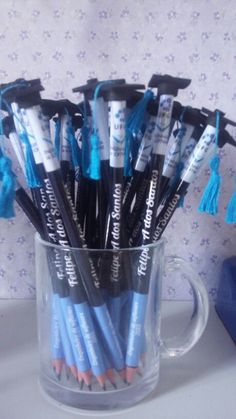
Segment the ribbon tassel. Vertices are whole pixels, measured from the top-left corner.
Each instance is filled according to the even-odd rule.
[[[236,177],[235,180],[235,189],[231,198],[228,204],[226,212],[226,217],[225,219],[226,223],[232,224],[236,223]]]
[[[213,215],[217,214],[218,210],[218,204],[219,200],[220,190],[222,179],[220,174],[219,173],[219,168],[220,160],[218,155],[215,155],[211,161],[210,166],[212,173],[208,183],[205,189],[198,209],[199,209],[200,212],[205,212],[211,215]]]
[[[13,174],[11,170],[12,166],[12,162],[9,158],[5,156],[0,156],[0,178],[1,182],[0,191],[0,217],[8,219],[15,216],[14,209],[13,205],[15,196],[15,179]]]
[[[99,143],[99,139],[96,133],[93,133],[90,138],[91,149],[90,154],[90,160],[89,175],[91,179],[95,180],[99,180],[100,178],[100,160]]]

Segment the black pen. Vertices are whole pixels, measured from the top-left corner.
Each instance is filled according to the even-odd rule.
[[[141,239],[139,244],[143,246],[152,243],[155,226],[156,215],[158,204],[160,181],[164,163],[164,158],[169,137],[170,125],[173,103],[173,98],[177,95],[178,89],[185,88],[190,84],[190,80],[186,79],[174,78],[170,76],[158,76],[154,75],[149,83],[149,87],[158,87],[159,103],[152,154],[150,164],[150,179],[145,204],[143,224],[141,230]],[[149,285],[148,276],[151,260],[149,247],[144,247],[138,258],[137,265],[137,275],[134,282],[134,288],[131,317],[126,356],[127,374],[127,379],[130,383],[137,370],[141,353],[143,333],[140,333],[140,326],[143,331]]]
[[[74,215],[71,204],[68,200],[61,176],[59,162],[56,157],[55,152],[50,137],[48,123],[48,119],[43,114],[40,105],[40,97],[26,98],[23,100],[19,97],[20,107],[24,108],[37,141],[40,153],[43,159],[44,166],[56,197],[57,202],[60,208],[62,219],[67,233],[71,247],[85,248],[85,243],[82,230],[76,223],[74,219]],[[106,341],[114,366],[121,374],[124,367],[124,361],[121,349],[114,329],[112,324],[106,307],[103,300],[99,287],[99,282],[95,268],[92,261],[86,253],[83,257],[78,253],[75,253],[75,260],[81,274],[82,282],[90,303],[94,311],[100,327]]]
[[[180,127],[172,134],[173,140],[170,139],[171,146],[166,154],[164,164],[162,177],[161,178],[160,197],[159,201],[161,202],[166,193],[171,179],[177,174],[176,172],[178,165],[182,165],[177,169],[181,171],[187,159],[193,150],[197,142],[201,135],[201,126],[203,130],[206,122],[206,116],[198,109],[185,107],[180,118]]]
[[[108,198],[110,189],[109,176],[109,138],[108,115],[108,104],[102,96],[101,87],[107,84],[125,84],[125,79],[106,80],[100,81],[96,78],[87,80],[87,84],[73,89],[73,92],[79,92],[84,94],[84,99],[90,106],[90,112],[93,122],[91,123],[92,127],[91,135],[96,134],[98,137],[98,148],[100,160],[100,171],[101,175],[99,180],[97,180],[98,202],[99,239],[99,246],[104,249],[105,241],[105,229],[107,217]],[[87,225],[90,227],[89,219]],[[94,198],[92,198],[92,199],[94,203]]]
[[[110,174],[110,187],[109,212],[110,218],[109,227],[107,231],[107,236],[106,247],[117,250],[121,247],[121,223],[122,211],[123,189],[124,168],[126,129],[126,117],[125,113],[126,107],[126,101],[135,89],[144,89],[143,85],[128,84],[112,85],[104,85],[102,89],[105,99],[109,101],[110,109],[110,154],[109,158]],[[116,326],[118,332],[120,328],[121,289],[121,255],[117,252],[111,255],[111,264],[109,274],[109,291],[110,297],[108,300],[108,304],[112,319]]]
[[[216,119],[217,111],[221,116],[218,143],[218,147],[222,147],[227,143],[236,146],[236,144],[228,133],[224,128],[228,124],[236,126],[236,123],[224,117],[224,113],[220,111],[216,110],[213,112],[208,112],[207,124],[200,138],[193,151],[189,157],[183,170],[180,175],[180,179],[171,192],[166,201],[164,206],[156,218],[155,227],[155,232],[153,237],[154,241],[158,240],[161,237],[181,199],[187,192],[189,186],[200,172],[204,164],[213,156],[216,145],[215,143],[216,139]]]
[[[156,215],[159,200],[160,186],[160,181],[163,169],[165,155],[169,138],[173,104],[173,100],[179,89],[185,88],[192,82],[188,79],[177,78],[166,75],[163,76],[153,75],[149,83],[149,87],[158,87],[159,104],[155,127],[153,134],[154,138],[150,163],[150,173],[149,184],[146,197],[145,206],[143,213],[143,218],[138,226],[138,230],[135,241],[130,239],[130,245],[136,246],[142,244],[147,244],[151,242],[154,231],[155,223],[155,213]],[[135,226],[134,230],[137,229]]]

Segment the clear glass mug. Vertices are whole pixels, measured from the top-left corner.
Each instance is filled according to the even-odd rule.
[[[70,249],[49,244],[36,235],[35,241],[36,251],[37,307],[40,365],[40,385],[48,395],[55,400],[70,407],[91,410],[103,410],[127,408],[142,400],[154,390],[158,383],[161,357],[174,358],[184,355],[194,346],[201,336],[206,326],[209,309],[207,293],[202,282],[185,261],[178,257],[164,257],[165,240],[161,239],[154,244],[145,247],[118,250],[106,250]],[[164,269],[166,273],[180,271],[191,287],[194,299],[193,313],[185,330],[181,335],[164,341],[161,337],[161,300],[162,284]],[[110,279],[115,260],[119,262],[119,292],[114,294]],[[149,263],[143,278],[146,284],[142,290],[137,284],[137,271],[140,261]],[[100,289],[96,288],[97,283],[91,287],[93,268],[100,283]],[[91,289],[94,295],[90,298]],[[144,260],[143,255],[149,256]]]

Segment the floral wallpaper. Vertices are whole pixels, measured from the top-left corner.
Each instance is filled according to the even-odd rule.
[[[197,107],[218,108],[224,111],[229,118],[236,119],[236,0],[140,0],[46,0],[17,0],[13,1],[1,0],[0,29],[0,83],[6,83],[20,77],[28,79],[40,77],[45,88],[42,97],[58,99],[65,97],[77,102],[81,98],[72,92],[72,88],[85,83],[87,79],[95,76],[101,79],[124,77],[130,82],[148,82],[154,72],[192,78],[191,86],[179,94],[178,98],[183,104]],[[233,191],[236,168],[236,150],[226,146],[221,151],[221,172],[223,180],[219,214],[214,217],[197,212],[202,189],[207,182],[209,174],[207,167],[191,187],[185,201],[184,209],[178,209],[165,234],[168,254],[177,254],[185,258],[206,284],[210,299],[215,300],[222,261],[236,253],[236,225],[227,225],[224,220],[226,206]],[[34,251],[33,240],[34,230],[20,209],[15,204],[16,218],[9,220],[0,220],[0,298],[30,298],[35,296]],[[176,278],[167,276],[163,291],[165,298],[185,299],[190,297],[189,289]],[[21,180],[23,175],[15,161],[15,169]],[[232,135],[236,136],[236,130],[231,130]]]

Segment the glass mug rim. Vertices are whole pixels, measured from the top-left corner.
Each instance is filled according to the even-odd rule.
[[[167,243],[167,239],[164,237],[162,237],[156,241],[152,243],[144,245],[142,245],[134,247],[122,247],[118,249],[96,248],[82,247],[62,246],[58,244],[55,244],[43,239],[42,238],[38,232],[36,232],[35,235],[35,240],[39,243],[45,247],[51,248],[55,248],[61,251],[82,252],[83,253],[91,252],[98,253],[105,252],[109,253],[126,252],[136,252],[140,251],[144,249],[154,249],[163,245]]]

